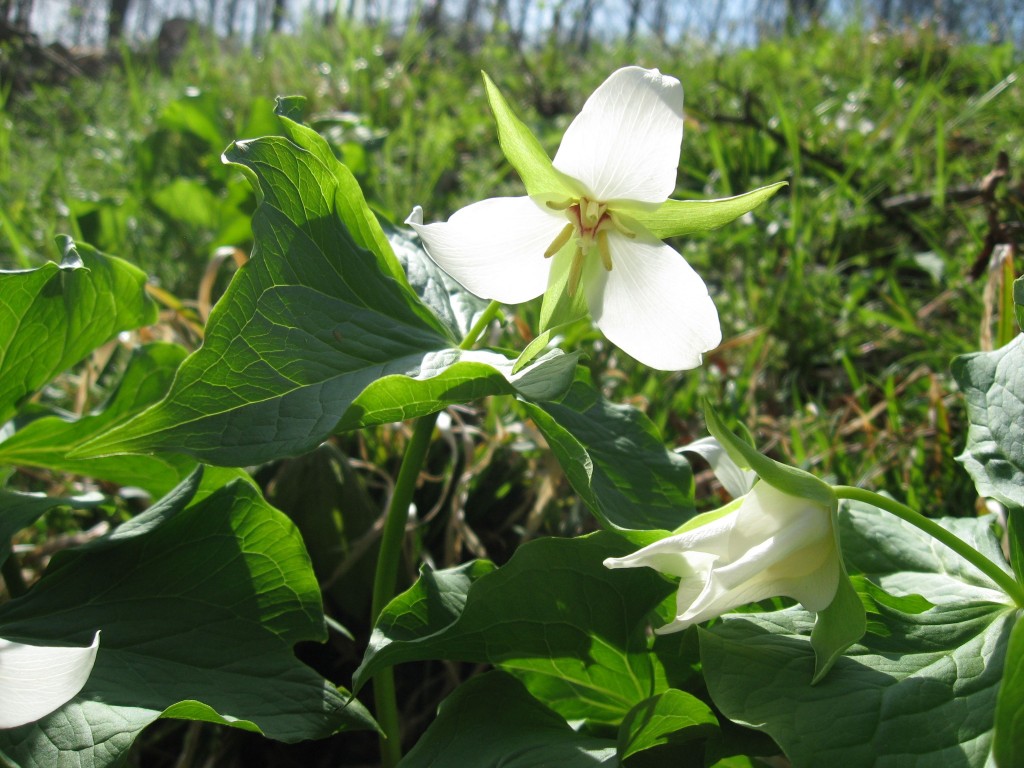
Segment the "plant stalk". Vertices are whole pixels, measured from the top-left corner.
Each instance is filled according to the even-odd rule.
[[[405,452],[389,505],[382,534],[372,594],[371,617],[375,624],[383,609],[395,594],[406,522],[417,480],[424,465],[439,412],[422,417],[416,421],[412,436]],[[393,671],[390,667],[377,673],[373,679],[376,718],[383,732],[380,738],[381,763],[384,768],[394,768],[401,758],[400,725]],[[492,301],[473,325],[459,346],[460,350],[468,350],[474,345],[496,315],[500,307],[498,302]]]
[[[1003,590],[1016,604],[1020,608],[1024,608],[1024,587],[999,566],[958,537],[934,521],[905,505],[883,495],[864,489],[848,486],[834,486],[833,489],[838,498],[860,501],[886,511],[915,526],[951,549],[978,569]]]

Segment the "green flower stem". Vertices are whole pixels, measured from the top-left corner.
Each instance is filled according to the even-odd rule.
[[[387,603],[394,597],[406,522],[417,479],[425,462],[434,428],[439,414],[435,413],[420,418],[415,424],[413,434],[406,449],[391,498],[383,529],[374,581],[371,609],[372,620],[376,622]],[[380,739],[381,759],[383,768],[394,768],[401,758],[400,727],[393,671],[388,668],[376,673],[373,684],[376,718],[383,732]],[[499,311],[500,303],[492,301],[471,328],[458,348],[466,351],[473,346]]]
[[[1024,588],[1008,573],[968,544],[935,522],[909,507],[888,497],[864,489],[847,486],[834,486],[833,490],[838,498],[860,501],[888,512],[917,527],[951,549],[982,572],[1012,598],[1018,607],[1024,608]]]

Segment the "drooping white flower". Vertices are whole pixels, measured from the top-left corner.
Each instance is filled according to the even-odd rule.
[[[743,496],[716,513],[708,513],[704,522],[646,547],[626,557],[605,559],[604,564],[610,568],[648,567],[679,578],[676,619],[655,631],[662,634],[677,631],[720,615],[739,606],[777,596],[790,597],[802,603],[807,610],[819,612],[830,606],[839,586],[841,564],[833,527],[832,508],[818,500],[791,495],[761,480]]]
[[[56,710],[80,692],[92,671],[99,645],[98,631],[89,647],[63,647],[28,645],[0,638],[0,728],[10,728],[33,722]]]
[[[570,298],[583,297],[596,325],[615,344],[644,364],[661,370],[682,370],[700,365],[702,354],[721,343],[718,313],[703,281],[679,253],[651,233],[639,220],[665,204],[674,190],[683,130],[683,90],[679,81],[656,70],[628,67],[616,71],[594,92],[568,128],[553,162],[555,184],[528,197],[486,199],[455,212],[446,223],[422,224],[422,211],[417,207],[407,221],[420,235],[431,258],[475,295],[513,305],[539,296],[552,285],[563,285]]]

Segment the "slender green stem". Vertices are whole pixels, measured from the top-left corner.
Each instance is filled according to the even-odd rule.
[[[474,345],[487,327],[497,314],[501,306],[499,302],[495,301],[491,301],[471,328],[462,342],[459,347],[462,350],[468,350]]]
[[[11,553],[3,563],[0,573],[2,573],[7,589],[9,595],[13,598],[19,597],[27,592],[27,586],[22,575],[20,564],[16,555]]]
[[[425,462],[438,414],[434,413],[420,418],[415,424],[413,434],[405,452],[389,505],[382,533],[372,595],[371,616],[375,623],[385,606],[395,594],[405,527],[417,479]],[[400,726],[393,672],[390,667],[377,673],[373,679],[376,718],[383,732],[380,741],[382,767],[393,768],[401,758]],[[467,350],[473,346],[498,312],[500,303],[492,301],[474,324],[460,345],[460,349]]]
[[[1024,588],[1008,573],[968,544],[935,522],[909,507],[888,497],[864,489],[847,486],[833,486],[836,497],[864,502],[888,512],[917,527],[951,549],[986,575],[1014,600],[1018,607],[1024,608]]]

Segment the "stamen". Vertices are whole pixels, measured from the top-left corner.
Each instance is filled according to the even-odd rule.
[[[559,211],[566,210],[575,204],[571,198],[563,201],[548,201],[544,204],[549,208]]]
[[[575,225],[570,222],[564,227],[548,247],[544,254],[544,258],[550,258],[554,255],[568,242],[575,230]]]
[[[600,229],[597,234],[597,247],[604,267],[607,271],[611,271],[613,266],[608,243],[608,234],[606,229]]]
[[[624,225],[617,216],[610,216],[609,219],[611,220],[612,224],[620,233],[633,240],[636,236],[636,233]]]
[[[584,250],[582,244],[577,243],[570,269],[567,286],[567,292],[570,299],[574,296],[578,288],[582,276],[582,272],[584,261]]]

